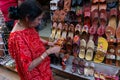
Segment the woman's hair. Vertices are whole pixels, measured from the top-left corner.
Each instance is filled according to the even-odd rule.
[[[29,20],[32,21],[37,17],[42,14],[43,11],[42,10],[40,4],[39,4],[34,0],[27,0],[23,2],[20,6],[16,7],[10,7],[9,10],[9,16],[10,18],[15,20],[19,19],[22,20],[26,18],[27,16]]]

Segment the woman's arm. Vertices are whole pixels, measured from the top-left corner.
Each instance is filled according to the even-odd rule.
[[[28,68],[29,72],[30,71],[40,64],[42,60],[44,60],[49,54],[58,53],[59,53],[60,49],[61,49],[60,46],[55,46],[53,47],[48,49],[39,57],[33,60],[30,64]]]
[[[41,61],[45,59],[48,55],[47,51],[46,53],[45,51],[41,56],[33,60],[28,68],[29,72],[30,71],[34,68],[41,63]]]
[[[40,38],[41,41],[45,44],[49,46],[53,46],[55,42],[50,42],[44,39]]]
[[[40,39],[44,44],[48,44],[48,41],[44,39],[40,38]]]

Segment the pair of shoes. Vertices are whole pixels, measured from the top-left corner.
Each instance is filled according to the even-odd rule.
[[[68,14],[63,10],[56,10],[53,12],[52,21],[55,22],[64,22],[66,14]]]
[[[86,43],[86,42],[83,38],[80,42],[80,48],[79,57],[83,59],[84,58],[87,60],[92,60],[93,59],[93,55],[95,46],[93,40],[89,40],[87,44]]]
[[[55,41],[53,40],[57,39],[61,38],[62,28],[62,23],[57,24],[56,22],[53,22],[51,34],[49,39],[51,40],[49,41]]]

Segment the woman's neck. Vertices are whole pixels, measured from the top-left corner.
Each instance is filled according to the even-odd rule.
[[[24,30],[28,28],[30,27],[28,27],[24,24],[23,23],[18,21],[13,28],[11,32],[20,31]]]

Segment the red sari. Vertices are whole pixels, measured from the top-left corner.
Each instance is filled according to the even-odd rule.
[[[19,75],[21,79],[22,80],[52,80],[52,73],[50,67],[50,61],[49,57],[47,57],[36,67],[31,71],[28,70],[28,67],[33,60],[38,57],[46,50],[42,41],[40,41],[40,39],[39,35],[34,28],[28,28],[30,29],[21,30],[23,31],[18,31],[11,33],[9,39],[8,44],[10,55],[11,55],[14,60],[15,58],[16,63],[16,67],[18,71]]]

